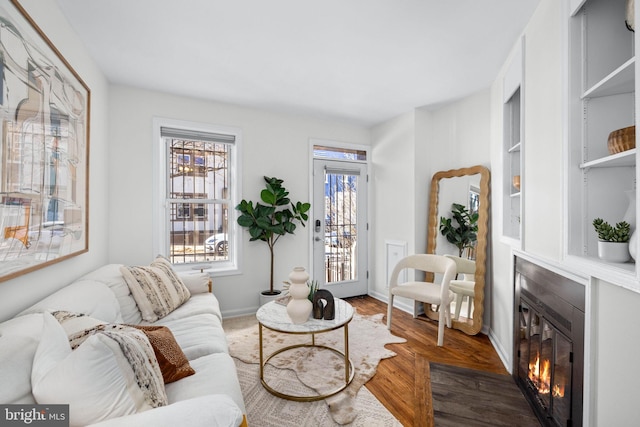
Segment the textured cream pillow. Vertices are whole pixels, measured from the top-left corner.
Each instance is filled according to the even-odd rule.
[[[134,328],[111,325],[113,328],[96,332],[88,337],[77,349],[72,351],[66,333],[58,321],[49,313],[45,313],[42,336],[34,357],[31,379],[33,394],[37,402],[43,404],[70,404],[70,426],[87,425],[108,419],[144,411],[156,407],[167,405],[167,398],[161,373],[149,341],[142,332]]]
[[[143,319],[149,322],[154,322],[170,313],[189,299],[191,295],[188,289],[177,275],[168,260],[159,256],[148,266],[122,266],[120,270],[137,304]]]

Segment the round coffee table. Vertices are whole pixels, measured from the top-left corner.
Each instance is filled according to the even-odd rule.
[[[354,309],[350,304],[343,300],[335,298],[335,316],[333,320],[310,319],[302,324],[293,324],[286,312],[286,306],[272,301],[265,304],[259,308],[256,314],[259,326],[260,379],[263,387],[273,395],[290,400],[307,402],[321,400],[334,395],[345,389],[352,382],[355,372],[353,365],[349,358],[348,325],[354,316]],[[331,351],[344,358],[345,369],[344,384],[330,392],[320,395],[304,396],[292,395],[276,390],[269,385],[264,378],[264,366],[274,357],[284,352],[301,347],[313,347]],[[265,357],[263,349],[264,345],[263,338],[263,328],[286,334],[304,334],[311,335],[311,343],[291,345],[278,349]],[[344,328],[344,353],[337,349],[316,343],[314,334],[329,332],[340,328]]]

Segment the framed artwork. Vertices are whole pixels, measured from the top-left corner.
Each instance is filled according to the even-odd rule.
[[[69,258],[88,251],[88,206],[90,89],[22,7],[18,0],[0,0],[0,255],[0,282]]]

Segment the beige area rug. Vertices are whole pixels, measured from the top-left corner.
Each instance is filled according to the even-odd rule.
[[[257,322],[254,316],[225,319],[223,326],[227,334],[231,354],[237,361],[239,376],[249,415],[249,424],[257,426],[332,426],[336,425],[371,426],[399,426],[400,424],[368,390],[360,388],[375,374],[380,359],[396,356],[383,346],[392,343],[405,343],[405,339],[392,335],[381,321],[383,314],[363,316],[356,313],[349,326],[349,347],[350,357],[355,367],[355,378],[346,390],[320,402],[296,402],[278,398],[272,395],[263,388],[259,379],[259,347]],[[344,360],[330,351],[311,348],[303,348],[289,351],[272,359],[265,368],[265,378],[272,388],[296,395],[304,395],[324,393],[330,389],[335,389],[344,378]],[[265,328],[263,332],[265,345],[265,355],[285,346],[300,343],[310,343],[311,336],[276,333]],[[316,344],[326,345],[344,351],[344,330],[340,329],[316,335]]]

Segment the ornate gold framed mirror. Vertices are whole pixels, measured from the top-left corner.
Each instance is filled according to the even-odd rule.
[[[477,238],[472,248],[467,249],[462,257],[474,260],[476,265],[470,292],[472,296],[460,299],[464,302],[466,298],[467,308],[472,306],[472,311],[452,309],[452,327],[460,330],[470,335],[474,335],[480,332],[483,322],[485,277],[487,269],[487,243],[489,212],[490,173],[488,168],[480,165],[471,167],[438,172],[433,177],[431,183],[427,239],[427,253],[434,254],[459,256],[459,249],[447,241],[440,231],[440,218],[450,218],[453,204],[463,205],[470,212],[478,212],[477,227]],[[425,306],[425,313],[430,319],[438,320],[438,314],[430,307]],[[455,310],[461,313],[457,319],[453,315]],[[460,300],[455,298],[458,304]]]

